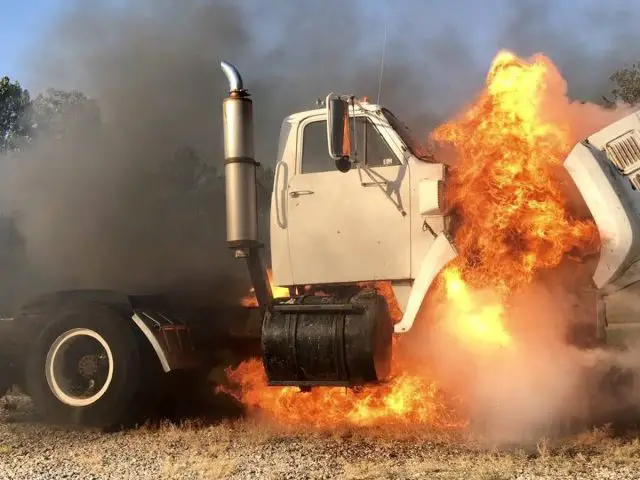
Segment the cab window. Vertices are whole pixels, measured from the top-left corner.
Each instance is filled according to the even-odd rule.
[[[393,166],[402,164],[398,158],[367,117],[357,117],[354,129],[352,120],[350,124],[352,145],[357,146],[357,160],[370,167]],[[335,163],[328,154],[327,128],[326,120],[310,122],[304,127],[303,136],[301,174],[335,171]]]
[[[327,124],[325,120],[309,123],[304,127],[303,136],[301,172],[302,174],[323,172],[336,170],[335,164],[328,152],[327,128]]]
[[[400,165],[400,161],[383,138],[378,132],[372,122],[367,117],[359,117],[356,122],[356,130],[355,135],[358,135],[358,143],[359,159],[365,164],[370,167],[393,166]]]

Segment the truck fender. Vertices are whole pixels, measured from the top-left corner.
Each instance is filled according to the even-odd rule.
[[[197,368],[200,363],[191,335],[191,331],[188,325],[177,317],[155,311],[144,309],[135,309],[131,318],[147,340],[156,354],[165,373],[178,370]]]
[[[405,333],[410,330],[417,316],[424,299],[430,287],[437,276],[444,267],[450,262],[457,257],[458,253],[444,232],[440,232],[436,237],[432,245],[425,256],[421,264],[418,274],[413,283],[407,304],[401,321],[394,325],[394,333]]]

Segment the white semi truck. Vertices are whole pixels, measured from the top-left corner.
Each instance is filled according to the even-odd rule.
[[[389,375],[393,335],[409,332],[432,281],[457,254],[449,238],[451,227],[444,201],[447,166],[423,154],[405,126],[387,109],[349,96],[329,95],[323,108],[292,114],[282,122],[270,209],[270,250],[273,283],[288,288],[289,297],[274,299],[263,263],[257,225],[256,164],[253,145],[252,101],[235,66],[222,62],[222,67],[231,89],[223,104],[227,242],[235,257],[246,260],[259,307],[220,312],[212,318],[187,318],[177,314],[161,297],[140,297],[117,292],[91,290],[54,292],[27,303],[12,318],[0,322],[0,395],[15,383],[28,393],[44,416],[56,422],[68,420],[87,425],[116,426],[137,419],[158,396],[166,378],[207,368],[216,347],[261,354],[270,385],[294,385],[304,388],[326,385],[353,386],[384,381]],[[599,306],[613,300],[640,278],[638,196],[633,186],[640,186],[640,117],[635,113],[577,144],[564,163],[592,213],[605,242],[593,278],[599,293]],[[378,281],[389,281],[404,316],[394,325],[383,297],[358,285]],[[607,318],[603,307],[593,320],[593,328],[602,332]]]

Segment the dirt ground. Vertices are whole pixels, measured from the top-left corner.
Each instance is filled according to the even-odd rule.
[[[330,478],[353,479],[487,479],[623,479],[640,478],[640,441],[634,433],[615,437],[605,429],[591,431],[561,440],[542,439],[526,447],[496,449],[460,433],[428,432],[398,432],[363,430],[326,433],[288,432],[247,420],[227,421],[206,425],[193,421],[181,424],[167,424],[114,433],[40,425],[26,397],[8,397],[1,401],[0,426],[0,479],[227,479],[326,479]]]

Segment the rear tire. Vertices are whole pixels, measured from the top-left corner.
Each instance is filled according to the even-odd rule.
[[[157,360],[149,355],[130,322],[115,310],[105,306],[96,304],[75,306],[51,316],[47,324],[31,344],[26,358],[25,377],[27,389],[38,409],[48,422],[77,424],[103,428],[113,428],[129,426],[139,420],[150,392],[144,387],[144,383],[156,384],[152,366],[159,368]]]

